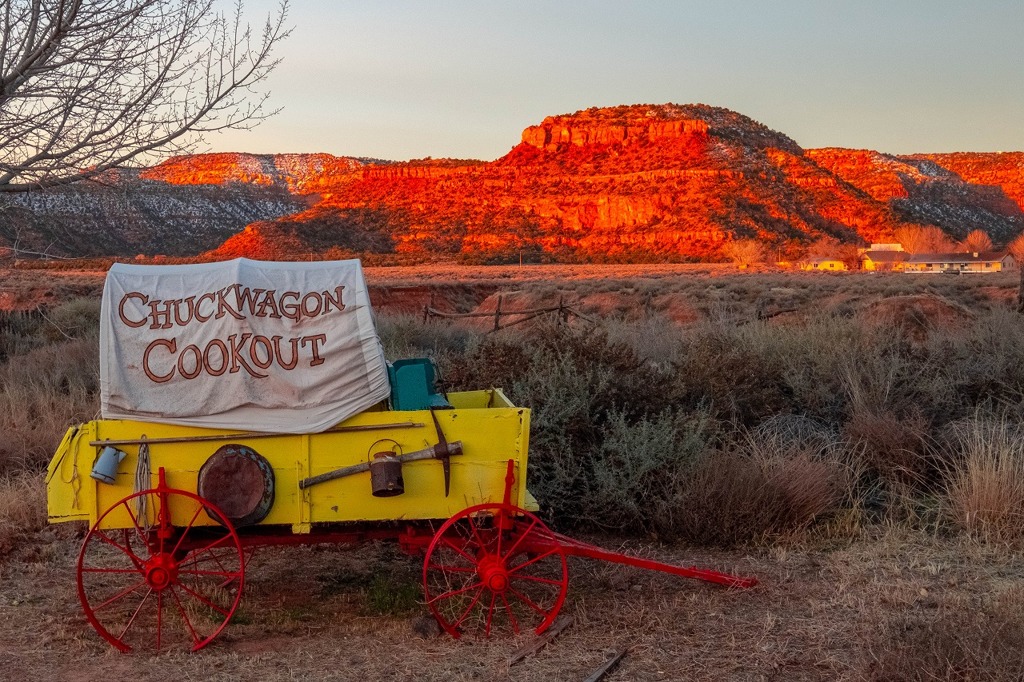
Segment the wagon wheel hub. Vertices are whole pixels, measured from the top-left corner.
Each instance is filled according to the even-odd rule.
[[[481,581],[491,592],[498,593],[503,593],[508,589],[509,583],[509,574],[504,561],[499,557],[495,555],[489,555],[480,560],[478,571]]]
[[[146,562],[144,570],[146,583],[150,587],[155,590],[163,590],[177,582],[178,564],[168,553],[164,553],[154,555]]]

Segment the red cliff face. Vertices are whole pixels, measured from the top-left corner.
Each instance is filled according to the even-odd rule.
[[[522,142],[537,148],[549,151],[555,151],[568,145],[577,146],[619,144],[629,141],[649,141],[661,139],[672,139],[689,136],[707,136],[709,128],[708,123],[700,119],[652,120],[637,116],[624,121],[605,124],[563,116],[546,118],[541,125],[528,127],[522,134]]]
[[[144,177],[182,184],[245,182],[315,196],[313,210],[254,226],[224,248],[232,253],[243,249],[317,251],[333,246],[357,250],[362,247],[414,254],[475,254],[485,257],[510,257],[524,251],[537,258],[682,260],[718,258],[725,241],[752,236],[776,244],[829,237],[848,242],[891,241],[895,229],[908,224],[936,224],[956,236],[961,224],[989,229],[997,242],[1024,228],[1024,214],[1013,201],[1024,202],[1022,154],[897,157],[866,150],[824,149],[806,151],[789,138],[733,111],[708,106],[667,104],[597,108],[548,118],[522,132],[522,141],[505,156],[492,162],[429,159],[400,163],[373,163],[322,154],[261,156],[220,154],[173,159],[147,171]]]
[[[356,173],[366,164],[355,159],[324,154],[289,154],[261,155],[230,153],[219,153],[174,157],[145,171],[140,175],[144,179],[157,180],[176,185],[218,185],[237,183],[271,187],[280,187],[294,193],[309,193],[318,191],[326,180],[331,184]]]

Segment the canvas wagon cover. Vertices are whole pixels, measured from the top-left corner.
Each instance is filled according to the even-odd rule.
[[[359,260],[303,263],[240,260],[194,265],[114,265],[107,274],[102,301],[101,346],[101,408],[103,419],[127,419],[246,431],[300,433],[321,431],[385,399],[389,393],[386,364],[374,324],[366,285]]]

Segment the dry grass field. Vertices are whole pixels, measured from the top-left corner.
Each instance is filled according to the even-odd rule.
[[[1013,311],[1018,273],[971,277],[743,272],[719,266],[578,266],[474,268],[367,268],[388,358],[430,354],[450,388],[498,385],[533,411],[529,484],[553,527],[602,545],[660,559],[757,576],[761,584],[746,592],[588,561],[573,561],[567,605],[574,623],[541,652],[510,668],[507,657],[529,638],[457,641],[425,632],[417,563],[387,546],[260,549],[251,561],[242,608],[220,638],[199,654],[119,655],[98,638],[85,621],[75,593],[74,568],[83,528],[46,525],[42,469],[67,425],[93,417],[97,408],[96,324],[102,273],[0,272],[0,301],[19,301],[0,314],[0,665],[11,679],[389,679],[486,680],[585,679],[613,649],[630,648],[608,680],[1024,680],[1024,516],[1024,318]],[[488,335],[489,322],[421,318],[424,306],[451,312],[493,312],[500,296],[503,311],[563,302],[584,315],[565,325],[542,319]]]

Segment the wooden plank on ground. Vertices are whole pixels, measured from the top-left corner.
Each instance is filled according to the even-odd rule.
[[[512,654],[508,661],[508,665],[511,666],[538,652],[551,641],[567,627],[572,623],[572,616],[564,615],[556,619],[546,631],[531,642],[525,645]]]
[[[607,674],[613,670],[628,652],[629,648],[622,648],[614,653],[614,655],[610,658],[583,681],[585,682],[599,682]]]

